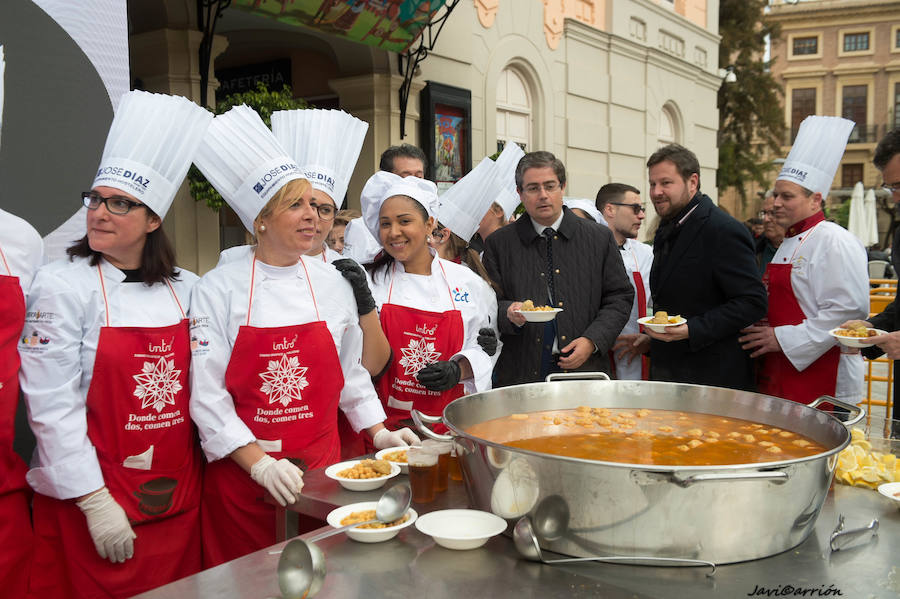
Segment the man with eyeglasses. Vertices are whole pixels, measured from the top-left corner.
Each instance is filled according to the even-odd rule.
[[[770,190],[766,192],[762,209],[760,213],[760,217],[763,223],[763,233],[756,242],[756,253],[760,276],[764,275],[767,266],[774,256],[778,248],[781,244],[785,235],[785,227],[777,223],[774,217],[774,192]]]
[[[655,380],[708,385],[748,390],[756,388],[753,363],[738,342],[739,330],[763,318],[766,308],[766,293],[758,274],[751,235],[745,226],[716,207],[710,198],[700,191],[700,165],[695,153],[677,144],[671,144],[658,150],[647,160],[650,197],[661,220],[653,243],[654,259],[649,278],[653,309],[684,317],[687,322],[667,327],[664,333],[645,331],[652,339],[650,354],[650,379]]]
[[[623,183],[610,183],[601,187],[596,196],[596,206],[612,232],[627,274],[636,292],[628,321],[618,336],[612,349],[615,378],[622,380],[647,380],[649,375],[649,364],[644,355],[650,350],[650,338],[641,332],[637,319],[647,316],[648,305],[650,296],[649,279],[653,256],[652,247],[637,240],[638,232],[646,215],[645,207],[642,202],[637,188]]]
[[[543,380],[551,372],[576,370],[610,372],[608,353],[628,318],[634,295],[611,233],[608,229],[578,217],[562,205],[567,176],[563,163],[550,152],[539,151],[526,154],[516,167],[516,186],[526,213],[512,224],[493,233],[485,242],[484,263],[490,277],[498,286],[499,326],[503,348],[495,368],[495,387]],[[528,323],[521,311],[525,300],[559,309],[555,319],[545,323]]]
[[[896,361],[900,359],[900,306],[895,298],[881,313],[862,323],[867,326],[887,331],[887,335],[881,335],[868,339],[875,347],[863,349],[862,355],[870,360],[886,354],[889,359],[894,360],[894,373],[898,372],[898,365]],[[894,202],[900,205],[900,128],[896,128],[888,133],[877,145],[872,163],[881,173],[883,180],[882,188],[890,193]],[[892,417],[894,424],[892,434],[895,438],[900,437],[900,386],[894,382]],[[894,272],[900,272],[900,227],[893,236],[891,258]],[[856,324],[853,320],[842,324],[845,328]]]

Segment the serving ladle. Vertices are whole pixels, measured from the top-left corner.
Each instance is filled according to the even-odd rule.
[[[402,517],[409,509],[412,497],[410,486],[404,483],[394,486],[383,494],[376,504],[376,519],[344,526],[324,532],[309,539],[296,538],[288,542],[282,550],[271,551],[270,554],[281,554],[277,569],[279,586],[283,599],[307,599],[313,597],[321,588],[326,575],[326,568],[324,554],[314,542],[332,536],[361,525],[377,522],[390,523]]]
[[[715,563],[704,560],[685,558],[672,558],[653,556],[605,556],[570,558],[548,559],[544,556],[529,516],[523,516],[516,524],[513,530],[513,542],[520,555],[529,560],[550,564],[554,564],[593,561],[606,562],[650,562],[662,565],[675,565],[680,564],[684,565],[707,566],[713,569],[706,575],[710,577],[714,575],[716,571]]]

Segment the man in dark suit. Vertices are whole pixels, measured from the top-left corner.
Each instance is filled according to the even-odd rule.
[[[634,294],[611,233],[606,227],[577,217],[563,205],[566,176],[564,165],[552,153],[542,151],[525,154],[516,168],[516,187],[526,211],[514,224],[496,231],[486,240],[484,264],[492,280],[498,285],[499,327],[503,348],[494,371],[496,387],[543,380],[550,372],[577,370],[609,372],[608,352],[629,316]],[[564,310],[548,323],[528,323],[519,311],[524,300],[529,299],[536,305],[546,304]]]
[[[863,322],[867,326],[887,331],[888,334],[870,338],[875,347],[865,349],[861,352],[866,358],[873,359],[885,353],[889,359],[895,360],[894,368],[895,378],[900,371],[896,362],[900,357],[900,307],[896,298],[881,313],[871,318],[869,322]],[[873,162],[882,175],[883,188],[891,193],[894,202],[900,205],[900,128],[896,128],[888,133],[879,143],[875,151]],[[900,438],[900,385],[895,381],[893,395],[892,419],[895,420],[893,432],[894,438]],[[900,273],[900,227],[895,232],[893,239],[891,257],[895,272]],[[846,327],[856,323],[856,321],[850,321],[841,325]]]
[[[686,317],[687,323],[667,328],[665,333],[646,332],[652,338],[650,356],[650,379],[753,390],[755,386],[754,367],[748,353],[741,348],[737,338],[741,329],[765,317],[767,306],[766,291],[759,277],[751,235],[745,226],[716,207],[708,196],[700,192],[699,162],[691,151],[677,144],[671,144],[660,149],[648,159],[650,197],[661,221],[654,240],[654,258],[650,278],[653,310]]]

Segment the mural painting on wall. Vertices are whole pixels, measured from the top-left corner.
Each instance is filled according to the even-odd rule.
[[[437,103],[435,107],[435,171],[435,180],[440,188],[448,186],[462,177],[464,169],[464,157],[462,153],[466,146],[465,142],[464,113],[461,109]]]
[[[434,14],[444,6],[444,0],[236,0],[232,5],[238,9],[267,16],[287,24],[304,26],[390,51],[403,52],[417,39]]]

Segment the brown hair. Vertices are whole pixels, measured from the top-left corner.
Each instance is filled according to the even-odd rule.
[[[687,181],[693,174],[697,174],[698,178],[697,183],[697,191],[700,192],[700,167],[699,162],[695,154],[690,150],[678,144],[673,143],[663,147],[653,153],[645,165],[649,168],[664,161],[669,161],[673,163],[684,181]]]
[[[175,252],[161,224],[158,228],[147,234],[141,256],[139,275],[143,283],[148,286],[168,280],[177,282],[178,274],[175,264]],[[87,234],[65,250],[71,261],[76,257],[89,258],[90,266],[97,266],[103,253],[91,249]],[[149,216],[160,218],[147,206],[145,209]]]
[[[497,293],[500,293],[500,287],[492,281],[485,268],[477,252],[469,247],[465,240],[451,231],[447,246],[452,256],[458,259],[487,282],[490,287]],[[439,228],[444,229],[444,226],[438,223]]]
[[[361,218],[362,215],[360,211],[353,209],[346,209],[338,211],[334,219],[334,226],[341,225],[346,226],[350,221],[357,218]]]

